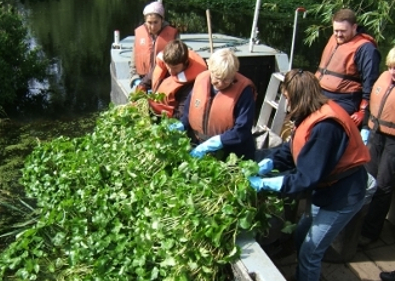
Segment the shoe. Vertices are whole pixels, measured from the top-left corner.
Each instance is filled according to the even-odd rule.
[[[375,241],[374,240],[367,237],[361,235],[359,238],[358,242],[358,246],[364,247],[365,246],[366,246],[371,243]]]
[[[382,272],[380,273],[380,277],[382,281],[395,281],[395,271],[390,271],[392,272]]]

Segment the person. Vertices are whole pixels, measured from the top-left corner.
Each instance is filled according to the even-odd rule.
[[[361,208],[364,202],[365,190],[367,186],[367,173],[363,165],[370,160],[369,153],[360,136],[359,131],[350,117],[342,107],[322,94],[318,79],[310,72],[295,69],[286,73],[281,89],[286,98],[289,112],[289,118],[294,121],[295,125],[291,140],[271,149],[265,158],[258,163],[260,174],[248,177],[251,186],[258,191],[264,190],[278,192],[285,197],[304,194],[308,198],[305,212],[298,223],[295,235],[298,263],[295,278],[300,281],[320,281],[321,261],[325,252],[342,229]],[[272,169],[280,170],[280,175],[264,178]]]
[[[178,38],[178,31],[169,25],[169,23],[164,20],[164,15],[165,11],[161,2],[155,1],[145,6],[143,13],[145,22],[134,30],[135,37],[133,49],[130,63],[131,85],[132,88],[139,84],[141,78],[148,74],[154,66],[156,55],[163,50],[167,43],[172,40]]]
[[[238,72],[240,63],[235,54],[229,48],[224,48],[213,53],[208,60],[208,70],[198,75],[195,81],[194,86],[185,103],[184,112],[180,122],[177,122],[170,125],[170,130],[190,130],[198,144],[190,153],[194,157],[200,158],[210,152],[214,152],[222,149],[224,151],[223,158],[225,159],[230,153],[234,153],[239,157],[246,159],[253,159],[255,152],[255,145],[252,133],[252,128],[254,120],[254,116],[256,93],[255,87],[252,81]]]
[[[348,112],[352,119],[358,127],[366,123],[367,113],[370,94],[373,85],[379,75],[379,68],[381,57],[374,39],[369,35],[364,32],[363,28],[357,25],[355,13],[349,9],[342,9],[335,13],[332,19],[333,27],[333,33],[324,49],[319,66],[315,74],[319,81],[324,94],[338,103]]]
[[[389,69],[382,73],[374,85],[370,97],[370,117],[368,121],[368,129],[362,129],[361,134],[368,144],[372,160],[366,166],[368,171],[377,181],[377,189],[373,196],[369,209],[362,226],[361,238],[359,243],[362,247],[378,239],[383,228],[384,223],[391,204],[392,194],[395,187],[395,156],[394,152],[395,144],[395,115],[394,111],[395,97],[395,46],[389,52],[386,58],[386,64]]]
[[[380,273],[380,277],[382,281],[395,281],[395,271],[390,271],[392,272],[382,272]]]
[[[180,119],[183,113],[184,104],[187,97],[193,86],[194,81],[198,74],[208,69],[205,60],[199,55],[193,51],[188,49],[187,45],[179,39],[175,39],[167,44],[163,51],[159,53],[156,59],[156,64],[152,76],[152,80],[147,77],[142,79],[143,89],[152,88],[153,93],[164,93],[166,98],[161,102],[157,102],[149,98],[150,107],[156,114],[161,115],[164,111],[168,117]]]

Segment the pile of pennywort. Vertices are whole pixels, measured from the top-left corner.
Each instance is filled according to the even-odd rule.
[[[256,169],[256,164],[231,157],[225,163],[207,155],[200,160],[190,157],[190,142],[184,133],[167,131],[167,126],[173,120],[167,119],[157,122],[139,109],[147,104],[135,106],[114,107],[101,115],[92,134],[72,139],[61,137],[45,144],[39,144],[25,162],[22,181],[28,196],[36,198],[38,215],[35,224],[18,235],[15,241],[6,248],[0,258],[0,279],[5,280],[225,280],[223,272],[225,267],[239,256],[240,252],[235,243],[235,237],[243,230],[250,230],[263,223],[256,223],[257,205],[257,194],[249,185],[241,169]],[[269,200],[259,208],[270,211],[276,201]]]

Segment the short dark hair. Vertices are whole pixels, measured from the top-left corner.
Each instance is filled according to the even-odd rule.
[[[356,16],[354,11],[350,9],[344,8],[346,9],[341,9],[334,14],[332,18],[332,22],[337,21],[337,22],[346,21],[350,23],[352,25],[356,24],[357,22]]]
[[[170,41],[165,47],[163,51],[163,60],[166,64],[171,65],[185,64],[188,62],[189,54],[188,48],[186,44],[184,43],[179,39],[175,39],[175,40]]]

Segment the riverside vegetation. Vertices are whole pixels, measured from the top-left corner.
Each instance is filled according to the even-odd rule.
[[[163,118],[159,121],[148,113],[148,103],[146,97],[131,95],[136,98],[135,106],[129,105],[113,107],[101,114],[92,133],[77,138],[59,137],[48,142],[38,143],[26,160],[20,181],[30,201],[21,200],[26,212],[26,221],[17,223],[9,233],[16,239],[5,248],[0,257],[0,279],[5,280],[229,280],[229,264],[239,257],[240,251],[235,243],[236,236],[242,231],[253,231],[267,234],[270,226],[269,219],[282,213],[283,201],[270,193],[256,193],[249,185],[245,174],[256,174],[258,167],[254,161],[242,161],[232,154],[224,163],[209,155],[199,160],[188,155],[191,148],[189,138],[182,132],[170,132],[166,129],[173,119]]]

